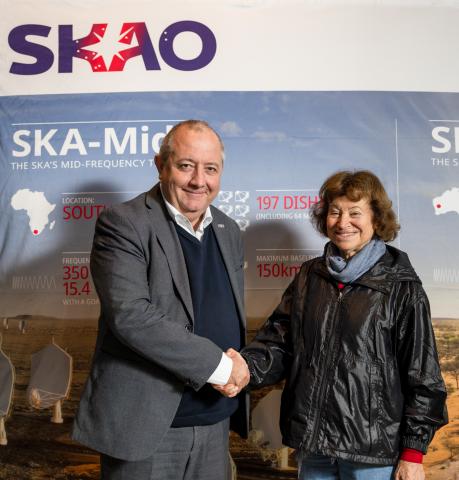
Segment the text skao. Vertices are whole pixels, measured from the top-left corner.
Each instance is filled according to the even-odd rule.
[[[73,38],[73,25],[58,25],[57,30],[58,45],[55,51],[48,46],[43,45],[43,38],[47,39],[52,29],[51,25],[27,24],[17,26],[10,31],[8,38],[9,46],[14,52],[32,58],[33,62],[28,59],[24,62],[14,61],[10,67],[9,73],[19,75],[35,75],[44,73],[51,69],[57,56],[57,73],[73,73],[73,58],[87,62],[94,73],[123,71],[126,63],[134,57],[141,56],[146,70],[161,70],[159,57],[171,68],[183,71],[192,71],[204,68],[213,60],[216,52],[216,38],[208,26],[196,21],[184,20],[173,23],[166,27],[160,35],[157,49],[160,53],[158,57],[145,22],[123,23],[119,31],[118,41],[114,42],[104,38],[108,30],[117,27],[107,23],[93,24],[89,34],[80,38]],[[193,58],[181,58],[174,48],[174,40],[180,34],[194,35],[199,38],[202,50]],[[118,47],[118,52],[110,58],[104,58],[101,46],[103,41],[115,43],[114,47]]]

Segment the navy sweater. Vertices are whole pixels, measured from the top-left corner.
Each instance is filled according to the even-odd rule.
[[[226,268],[212,226],[206,227],[201,242],[176,224],[176,228],[185,258],[191,291],[194,316],[194,334],[208,338],[225,351],[231,347],[239,351],[241,345],[241,332],[236,304]],[[230,416],[238,408],[238,398],[226,398],[208,384],[206,384],[197,392],[186,386],[172,426],[176,427],[206,425],[214,424]]]

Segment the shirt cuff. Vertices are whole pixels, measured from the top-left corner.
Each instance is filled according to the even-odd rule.
[[[404,448],[402,451],[400,456],[400,460],[403,460],[408,462],[417,463],[422,463],[423,461],[423,453],[420,451],[413,449],[408,448]]]
[[[209,383],[219,385],[226,385],[230,377],[233,365],[232,359],[224,353],[223,353],[219,364],[207,381]]]

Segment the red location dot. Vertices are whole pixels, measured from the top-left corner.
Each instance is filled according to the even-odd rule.
[[[34,229],[33,232],[34,235],[38,235],[39,231],[36,229]]]
[[[436,208],[440,209],[438,208],[441,208],[441,204],[438,204],[437,203]]]

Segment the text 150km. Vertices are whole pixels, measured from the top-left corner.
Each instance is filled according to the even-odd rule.
[[[275,278],[279,278],[292,277],[298,273],[302,265],[287,265],[282,262],[279,263],[261,263],[257,265],[258,275],[260,277],[267,278],[271,277]]]

